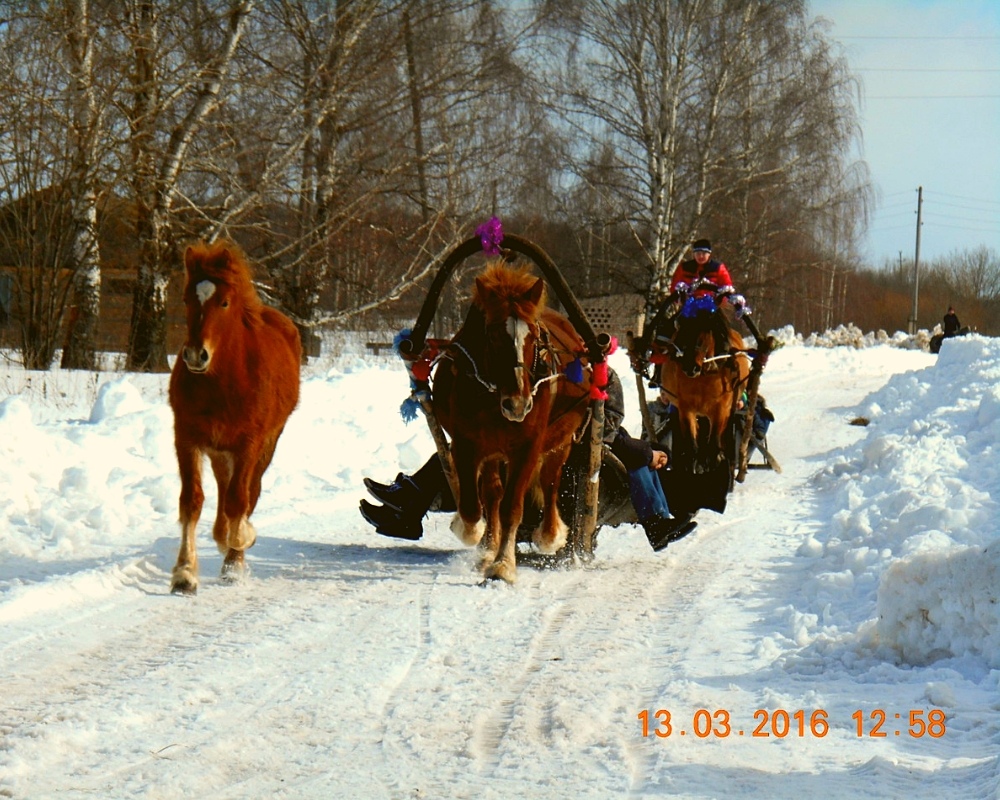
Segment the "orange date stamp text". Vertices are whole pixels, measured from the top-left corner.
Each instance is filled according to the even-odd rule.
[[[830,717],[827,711],[820,709],[810,710],[756,709],[748,725],[735,721],[729,710],[698,708],[688,717],[681,718],[665,709],[639,711],[638,716],[642,738],[654,737],[664,739],[679,736],[692,736],[699,739],[724,739],[732,736],[756,738],[823,738],[830,732]],[[897,714],[883,709],[857,710],[850,715],[851,729],[858,738],[883,738],[905,736],[913,738],[942,738],[946,732],[946,715],[941,709],[911,709]]]

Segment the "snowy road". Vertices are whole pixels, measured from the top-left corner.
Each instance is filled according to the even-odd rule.
[[[356,414],[342,427],[326,403],[333,394],[364,392],[374,420],[399,401],[400,376],[391,368],[360,369],[305,385],[303,406],[293,419],[255,517],[260,539],[250,554],[251,580],[225,587],[204,518],[200,537],[203,583],[196,598],[170,596],[167,590],[178,539],[170,499],[177,482],[122,478],[128,530],[41,558],[5,551],[0,600],[0,797],[412,798],[615,797],[995,797],[998,788],[996,675],[982,665],[912,668],[857,656],[857,648],[821,641],[807,588],[817,579],[807,541],[824,530],[838,509],[814,477],[833,454],[862,440],[867,430],[846,424],[862,400],[896,373],[934,363],[921,352],[881,350],[824,350],[796,347],[775,354],[762,387],[778,418],[768,439],[785,472],[751,471],[722,516],[702,511],[698,531],[657,556],[634,526],[602,530],[596,561],[586,569],[520,569],[517,586],[479,586],[473,558],[447,530],[447,515],[431,515],[423,541],[411,544],[376,537],[356,513],[361,473],[390,478],[397,459],[430,449],[416,428],[366,429]],[[152,402],[142,411],[109,422],[102,444],[134,452],[136,439],[120,420],[141,424],[152,466],[172,471],[169,414]],[[908,712],[946,703],[964,710],[943,736],[910,736]],[[330,433],[323,459],[294,459],[299,444]],[[45,439],[76,436],[72,419],[37,425]],[[872,710],[887,711],[886,738],[869,737]],[[20,581],[17,568],[30,562],[33,577]],[[670,711],[670,736],[665,733],[659,710]],[[648,711],[649,735],[642,737],[642,712]]]

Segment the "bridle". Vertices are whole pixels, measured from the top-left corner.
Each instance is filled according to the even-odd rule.
[[[531,365],[528,369],[532,387],[531,394],[536,395],[543,384],[561,377],[555,348],[551,343],[548,329],[541,322],[530,323],[538,328],[538,332],[534,334],[534,343],[532,348]],[[447,352],[452,349],[456,350],[470,370],[466,374],[472,378],[486,391],[495,394],[500,391],[499,386],[483,376],[488,372],[486,366],[480,367],[480,362],[459,339],[454,339],[437,357],[433,364],[445,357],[457,364],[454,354]],[[512,336],[511,341],[514,351],[513,367],[515,371],[524,370],[527,364],[523,356],[528,347],[518,348]],[[510,317],[503,323],[506,327],[510,321],[520,317]],[[483,349],[484,357],[488,348],[488,343]],[[488,335],[484,340],[489,341]]]

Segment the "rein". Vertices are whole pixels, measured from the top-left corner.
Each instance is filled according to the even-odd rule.
[[[497,386],[483,379],[479,374],[478,367],[475,360],[462,344],[456,341],[452,341],[450,346],[456,348],[465,356],[472,368],[472,376],[488,391],[492,393],[497,393]],[[451,357],[446,354],[442,354],[439,358],[444,357]]]
[[[750,359],[750,357],[747,350],[736,350],[726,354],[711,357],[703,359],[703,363],[707,363],[730,359],[730,358],[735,359],[736,357],[741,355],[746,358]]]
[[[549,330],[539,322],[539,337],[534,349],[534,355],[531,370],[533,385],[532,396],[536,396],[542,385],[567,376],[561,371],[553,367],[559,362],[555,355],[560,351],[550,343]],[[468,363],[471,369],[471,373],[465,373],[473,378],[485,389],[491,393],[496,393],[498,389],[497,385],[485,379],[481,374],[476,360],[463,344],[453,340],[449,345],[459,351]],[[448,353],[442,352],[431,364],[435,364],[442,358],[450,358],[454,360]],[[539,364],[545,364],[547,374],[541,377],[536,377],[540,374]],[[523,362],[517,362],[517,366],[523,367]]]

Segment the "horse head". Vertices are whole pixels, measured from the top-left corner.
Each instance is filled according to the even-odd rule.
[[[495,384],[500,400],[500,409],[503,416],[513,422],[522,422],[533,409],[533,368],[536,357],[536,348],[540,333],[539,318],[544,306],[544,281],[523,270],[514,270],[497,261],[478,277],[472,303],[483,312],[486,336],[483,359],[486,376]]]
[[[677,328],[674,340],[681,369],[689,378],[699,377],[705,366],[715,356],[715,341],[712,327],[713,323],[712,315],[719,313],[713,297],[690,297],[684,305],[677,319]]]
[[[260,314],[261,303],[252,286],[249,270],[241,252],[233,243],[220,242],[210,245],[200,243],[187,247],[184,258],[187,280],[184,296],[187,321],[187,336],[181,352],[181,358],[189,371],[196,374],[208,373],[218,354],[232,340],[232,331],[250,322]]]

